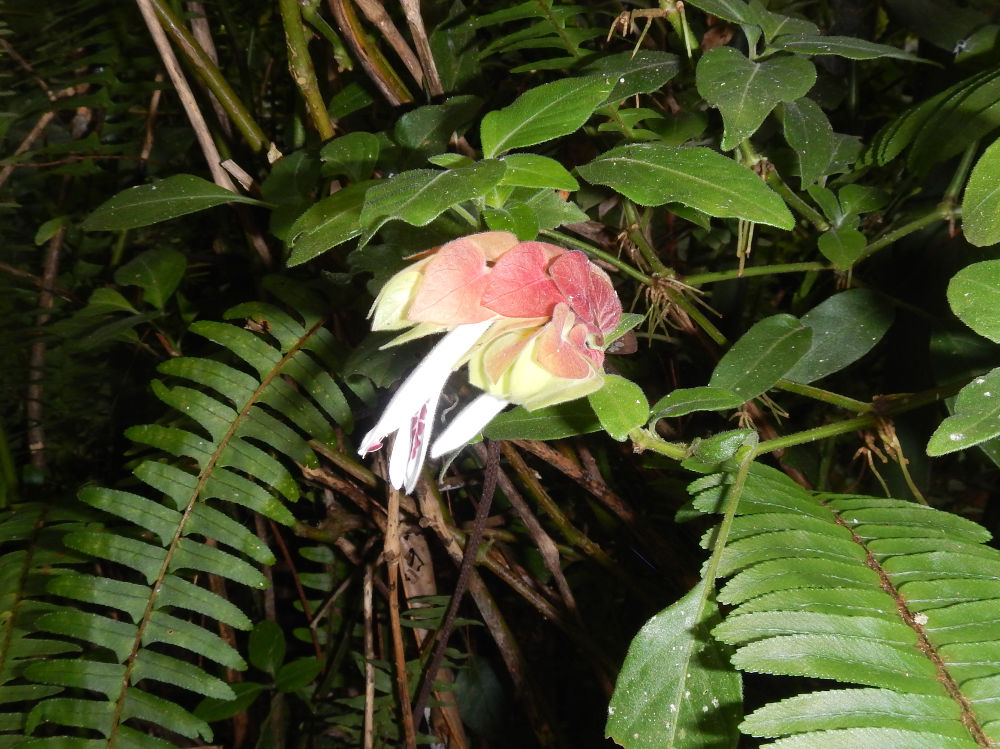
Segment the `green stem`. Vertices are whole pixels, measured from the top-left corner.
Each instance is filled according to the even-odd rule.
[[[309,117],[323,142],[334,137],[334,129],[319,87],[312,61],[308,51],[308,41],[305,33],[298,0],[279,0],[280,11],[286,39],[289,69],[296,84],[303,95]]]
[[[858,413],[869,413],[873,408],[872,404],[861,401],[822,389],[790,381],[782,378],[776,385],[780,389],[814,399]]]
[[[980,141],[977,138],[968,145],[944,195],[942,202],[952,208],[959,203],[959,195],[965,185],[966,179],[971,168],[976,155],[978,151]]]
[[[824,217],[801,198],[785,183],[771,166],[767,171],[765,178],[765,182],[780,195],[791,208],[808,221],[819,231],[828,231],[831,225]]]
[[[769,265],[744,268],[741,276],[738,269],[689,275],[680,277],[684,284],[697,287],[704,284],[741,278],[787,273],[800,272],[835,270],[834,266],[818,262],[801,262],[796,263]]]
[[[876,252],[906,236],[923,228],[937,221],[953,218],[956,214],[956,209],[952,206],[941,203],[929,211],[867,245],[861,253],[856,262],[860,262]]]
[[[208,86],[250,147],[257,152],[265,150],[269,144],[269,140],[262,129],[255,121],[235,92],[230,86],[219,69],[204,52],[189,31],[176,16],[164,0],[150,0],[165,30]]]
[[[919,393],[887,396],[883,398],[865,415],[780,437],[760,443],[755,450],[755,455],[760,455],[770,452],[831,437],[875,426],[879,417],[889,417],[921,407],[942,400],[955,394],[969,382],[962,380]]]
[[[637,427],[629,431],[628,436],[638,453],[647,450],[655,452],[677,461],[682,461],[690,457],[690,447],[684,443],[675,443],[667,442],[648,429]]]
[[[731,526],[741,497],[743,492],[749,471],[757,454],[757,450],[750,446],[745,446],[740,448],[735,457],[740,462],[734,480],[727,495],[725,512],[721,521],[715,531],[713,542],[713,552],[706,566],[703,578],[706,580],[708,587],[713,587]]]
[[[683,292],[675,293],[674,294],[671,289],[668,293],[672,301],[679,307],[700,327],[711,337],[714,342],[721,346],[728,345],[728,340],[725,335],[718,330],[714,325],[691,301]]]
[[[551,230],[543,230],[540,235],[554,240],[564,245],[568,245],[582,251],[591,256],[599,259],[620,270],[625,274],[642,283],[652,285],[654,279],[626,263],[616,256],[606,252],[594,246],[570,236]]]
[[[304,20],[312,26],[332,47],[334,58],[339,68],[346,71],[353,70],[353,61],[343,41],[336,32],[318,12],[319,0],[308,0],[301,5],[300,11]]]
[[[624,200],[622,204],[626,220],[628,224],[626,230],[629,237],[639,250],[643,257],[657,275],[663,275],[674,276],[674,272],[663,264],[657,256],[655,251],[646,238],[641,226],[641,220],[634,204],[628,200]]]

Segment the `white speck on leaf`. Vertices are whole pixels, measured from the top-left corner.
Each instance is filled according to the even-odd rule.
[[[952,441],[959,441],[963,439],[964,438],[964,434],[960,433],[953,433],[949,435],[949,439]]]

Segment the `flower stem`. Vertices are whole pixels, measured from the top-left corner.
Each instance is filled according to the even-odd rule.
[[[674,275],[674,272],[662,263],[642,230],[641,219],[635,206],[631,201],[624,200],[622,204],[626,220],[628,224],[626,231],[629,237],[639,250],[643,257],[657,275]]]
[[[323,141],[331,139],[334,135],[334,129],[320,90],[311,58],[308,51],[308,43],[303,26],[303,20],[298,0],[279,0],[279,6],[286,39],[289,69],[296,84],[302,93],[310,119]]]
[[[906,236],[923,228],[937,221],[954,218],[960,209],[943,201],[924,214],[875,240],[866,246],[855,262],[860,262],[876,252]]]
[[[869,412],[873,409],[873,405],[868,403],[812,386],[798,383],[781,378],[776,385],[779,389],[798,394],[861,414]]]

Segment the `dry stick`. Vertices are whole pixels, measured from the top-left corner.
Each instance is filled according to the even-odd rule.
[[[432,53],[420,11],[419,0],[401,0],[401,2],[416,49],[427,85],[428,90],[432,96],[442,95],[444,92]]]
[[[373,616],[373,588],[374,572],[372,564],[368,564],[365,568],[363,587],[364,648],[365,664],[365,700],[363,749],[374,749],[374,710],[375,686]]]
[[[313,617],[306,593],[302,584],[293,558],[284,540],[276,523],[268,518],[271,534],[275,539],[280,549],[282,555],[291,572],[295,587],[307,621]],[[321,660],[323,655],[316,631],[311,629],[312,637],[316,658]]]
[[[219,62],[217,50],[214,44],[204,5],[200,0],[190,0],[186,5],[188,12],[192,14],[189,21],[193,37],[210,60],[218,67]],[[232,124],[222,104],[213,92],[209,91],[208,96],[221,128],[228,138],[232,138]]]
[[[485,473],[481,498],[477,507],[473,526],[467,538],[466,545],[454,591],[441,626],[435,636],[436,642],[415,702],[413,706],[412,722],[417,723],[422,717],[423,709],[427,702],[439,667],[444,657],[448,639],[453,628],[460,602],[469,583],[497,483],[498,482],[500,443],[491,440],[488,444],[486,458]]]
[[[539,738],[551,738],[550,721],[544,716],[549,712],[544,697],[535,687],[529,677],[527,663],[518,643],[481,576],[473,567],[469,577],[468,590],[500,654],[517,694],[521,699],[534,731]],[[445,519],[439,495],[429,482],[422,482],[419,495],[422,520],[435,532],[446,551],[456,565],[461,566],[464,556],[457,540],[457,532]],[[553,617],[558,622],[558,614],[553,610]],[[520,592],[517,586],[511,586]],[[551,744],[550,740],[542,744]]]
[[[43,113],[35,125],[14,152],[10,158],[15,157],[29,150],[36,140],[41,136],[43,131],[56,114],[53,110]],[[18,165],[13,163],[9,163],[0,170],[0,187],[4,184]]]
[[[539,550],[544,564],[552,575],[566,608],[580,622],[580,614],[571,589],[561,569],[559,551],[555,542],[542,526],[510,479],[504,471],[498,471],[498,480],[500,488],[524,524],[529,534]],[[476,445],[476,452],[485,460],[485,449],[480,445]]]
[[[46,445],[43,421],[43,408],[42,399],[45,361],[46,357],[46,344],[44,340],[38,340],[31,345],[28,365],[26,407],[27,437],[30,462],[33,468],[44,470],[46,463]],[[38,305],[40,311],[36,318],[36,326],[40,331],[49,320],[54,301],[53,290],[59,268],[59,255],[67,228],[63,225],[56,232],[48,243],[45,256]]]
[[[177,94],[192,126],[214,180],[217,185],[236,193],[236,188],[228,174],[221,166],[221,157],[217,149],[201,112],[162,27],[158,19],[151,0],[136,0],[137,4]]]
[[[11,266],[6,263],[0,262],[0,272],[28,280],[35,286],[42,290],[44,285],[43,280],[39,277],[33,274],[18,268]],[[64,289],[50,287],[50,291],[55,295],[67,301],[75,303],[76,299],[72,294]]]
[[[420,62],[392,20],[379,0],[354,0],[368,20],[376,26],[382,35],[394,50],[418,85],[422,88],[424,75]]]
[[[400,622],[398,590],[399,584],[399,563],[401,554],[399,534],[400,492],[394,488],[390,488],[384,541],[383,556],[387,564],[387,584],[389,595],[389,613],[396,671],[396,682],[404,731],[406,749],[415,749],[416,745],[414,723],[409,707],[410,701],[403,641]]]
[[[150,156],[155,138],[155,122],[157,117],[159,106],[162,96],[163,90],[157,85],[150,98],[146,120],[146,126],[144,138],[139,158],[141,162],[147,162]],[[157,84],[161,83],[163,79],[163,72],[158,70],[153,80]]]
[[[413,101],[412,97],[395,72],[387,63],[378,48],[371,44],[355,12],[350,0],[328,0],[329,5],[343,36],[370,79],[374,82],[390,105],[395,106]]]

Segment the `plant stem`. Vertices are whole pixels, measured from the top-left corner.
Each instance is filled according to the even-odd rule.
[[[939,220],[950,219],[956,215],[956,208],[943,202],[922,215],[898,228],[889,232],[866,246],[855,262],[860,262],[881,249],[892,244],[898,240]]]
[[[868,403],[812,386],[781,379],[775,386],[783,390],[801,395],[849,410],[861,414],[869,412],[873,409],[872,403]]]
[[[639,250],[643,257],[657,275],[675,275],[673,271],[665,266],[661,261],[647,239],[641,227],[641,220],[634,204],[628,200],[623,200],[622,205],[626,220],[628,224],[626,231],[629,237]]]
[[[704,284],[741,278],[786,273],[836,270],[833,266],[819,262],[801,262],[793,263],[750,267],[744,269],[741,276],[738,268],[726,271],[711,272],[680,277],[685,284],[691,286],[699,286]]]
[[[648,429],[637,427],[628,432],[628,436],[638,453],[648,449],[677,461],[682,461],[690,457],[689,445],[682,443],[672,443],[664,440]]]
[[[980,141],[977,138],[968,145],[943,197],[942,204],[949,206],[949,209],[953,209],[959,202],[959,195],[965,185],[967,177],[975,157],[978,151]]]
[[[674,294],[672,289],[668,294],[671,300],[679,307],[716,343],[721,346],[728,345],[728,340],[724,334],[712,323],[682,291]]]
[[[791,208],[808,221],[819,231],[826,231],[830,228],[830,224],[824,217],[801,198],[783,181],[774,168],[769,165],[765,177],[765,182],[780,195]]]
[[[208,57],[197,43],[192,35],[176,16],[164,0],[150,0],[153,7],[164,28],[201,76],[251,148],[257,152],[265,150],[269,144],[269,140],[262,129],[255,121],[226,80],[219,69]]]
[[[591,256],[599,259],[617,268],[625,274],[642,283],[649,285],[653,284],[653,279],[617,257],[585,242],[553,230],[543,230],[540,235],[581,250]]]
[[[757,449],[746,444],[738,450],[735,457],[739,462],[734,481],[727,494],[725,514],[715,530],[713,542],[713,552],[705,568],[703,578],[706,582],[706,596],[714,587],[714,583],[728,536],[749,471],[757,454]]]
[[[308,51],[308,42],[304,29],[298,0],[278,0],[286,39],[289,69],[296,84],[303,95],[309,117],[323,141],[331,139],[334,135],[334,128],[318,85],[313,64]]]

